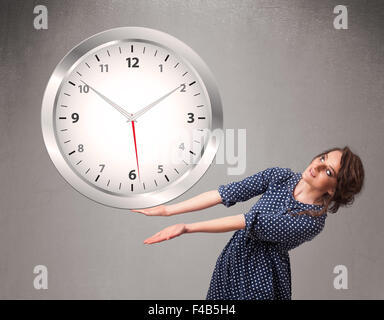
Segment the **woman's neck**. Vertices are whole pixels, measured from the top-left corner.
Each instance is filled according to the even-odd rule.
[[[316,189],[312,188],[309,184],[302,179],[297,183],[297,184],[295,188],[294,187],[293,195],[295,199],[303,203],[310,204],[314,204],[321,205],[322,203],[321,199],[323,195],[323,194]]]

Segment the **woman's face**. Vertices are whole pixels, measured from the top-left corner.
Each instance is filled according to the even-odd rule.
[[[325,154],[314,159],[311,163],[305,170],[302,175],[303,180],[313,187],[313,188],[318,190],[322,193],[328,193],[332,195],[337,182],[337,175],[340,169],[340,163],[342,155],[342,152],[337,150],[338,151],[332,151],[327,154]]]

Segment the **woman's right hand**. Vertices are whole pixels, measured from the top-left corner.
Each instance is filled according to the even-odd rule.
[[[133,209],[129,211],[135,212],[142,213],[148,216],[169,216],[170,214],[168,212],[166,204],[144,209]]]

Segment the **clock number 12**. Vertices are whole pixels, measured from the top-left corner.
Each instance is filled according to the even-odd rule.
[[[126,58],[126,59],[128,63],[128,68],[138,68],[139,66],[139,58],[135,57],[133,58]]]

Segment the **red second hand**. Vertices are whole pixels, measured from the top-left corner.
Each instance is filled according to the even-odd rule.
[[[135,148],[136,156],[137,166],[138,170],[139,180],[141,180],[140,177],[139,167],[138,158],[137,150],[136,139],[135,130],[134,121],[132,121],[132,127],[134,140]]]

